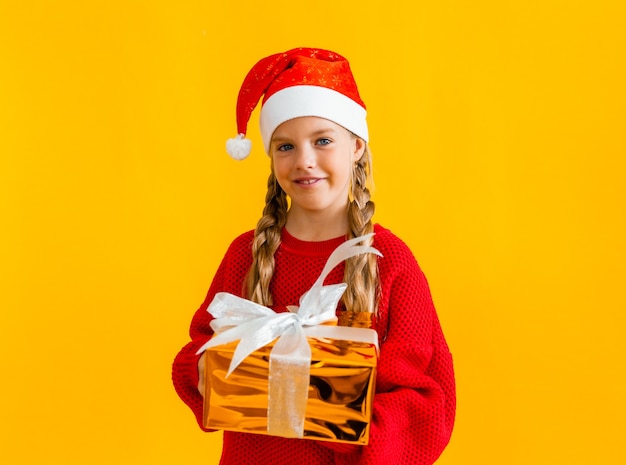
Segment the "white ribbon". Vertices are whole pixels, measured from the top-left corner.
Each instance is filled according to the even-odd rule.
[[[279,338],[270,354],[268,415],[268,432],[273,435],[288,437],[303,437],[305,411],[309,385],[311,352],[307,337],[347,340],[374,344],[378,347],[376,332],[372,329],[321,325],[326,322],[336,320],[336,307],[347,286],[346,283],[324,286],[323,282],[331,271],[344,260],[363,253],[372,253],[383,256],[378,250],[372,247],[355,245],[373,235],[369,234],[346,241],[333,251],[320,275],[309,291],[300,298],[299,306],[288,306],[289,312],[277,313],[266,307],[228,293],[217,293],[207,310],[214,318],[210,324],[216,335],[198,350],[198,355],[207,349],[239,340],[229,367],[226,377],[250,354]]]

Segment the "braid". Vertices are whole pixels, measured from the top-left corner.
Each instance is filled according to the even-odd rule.
[[[257,224],[252,246],[253,261],[246,278],[244,285],[244,294],[250,300],[259,304],[268,306],[272,304],[272,298],[269,287],[274,271],[275,264],[274,255],[280,244],[281,238],[281,230],[285,223],[288,206],[287,198],[285,193],[276,180],[273,169],[267,183],[266,204],[263,211],[263,215]]]
[[[349,285],[343,296],[343,302],[346,309],[346,314],[341,324],[359,326],[362,319],[356,315],[360,312],[368,312],[370,316],[376,313],[378,297],[378,275],[377,260],[375,254],[362,254],[347,260],[345,265],[344,280]],[[374,202],[370,200],[370,192],[366,184],[370,173],[370,157],[367,146],[363,154],[354,167],[348,210],[349,232],[349,239],[373,232],[372,218],[375,210]],[[361,245],[370,245],[374,241],[370,239]]]

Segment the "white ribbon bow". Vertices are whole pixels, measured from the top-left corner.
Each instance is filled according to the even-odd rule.
[[[216,335],[198,350],[198,355],[207,349],[239,340],[226,376],[227,378],[247,356],[278,338],[270,354],[268,417],[268,432],[273,435],[289,437],[303,437],[304,415],[308,393],[311,352],[307,337],[329,338],[377,344],[377,333],[373,329],[320,325],[325,322],[336,320],[336,307],[347,286],[346,283],[324,286],[323,282],[331,271],[344,260],[363,253],[372,253],[383,256],[378,250],[369,246],[355,245],[371,237],[373,233],[346,241],[333,251],[320,275],[311,288],[300,299],[299,306],[288,306],[289,312],[277,313],[266,307],[228,293],[217,293],[207,310],[214,318],[210,324]]]

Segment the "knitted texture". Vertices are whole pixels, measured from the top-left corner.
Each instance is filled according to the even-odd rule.
[[[384,255],[378,259],[381,291],[378,316],[373,321],[373,327],[378,332],[380,348],[369,445],[365,446],[346,445],[305,439],[291,439],[246,433],[224,432],[221,465],[332,465],[422,465],[434,463],[449,441],[454,422],[456,401],[452,359],[435,311],[426,279],[408,247],[387,229],[375,224],[374,246]],[[252,260],[250,248],[254,234],[251,230],[233,241],[216,273],[205,300],[193,317],[190,329],[191,341],[176,355],[172,374],[174,386],[179,396],[191,409],[201,427],[203,399],[198,390],[197,349],[209,339],[212,333],[209,324],[212,318],[206,310],[216,292],[222,291],[242,296],[242,283]],[[275,311],[286,311],[286,305],[297,305],[301,295],[310,288],[320,273],[331,252],[344,241],[343,237],[321,242],[306,242],[298,240],[283,229],[281,245],[275,254],[276,269],[271,285]],[[340,283],[343,279],[343,264],[335,268],[327,278],[325,284]]]

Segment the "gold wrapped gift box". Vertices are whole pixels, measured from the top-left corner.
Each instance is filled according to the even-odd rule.
[[[310,378],[304,422],[303,438],[364,445],[368,443],[377,358],[377,351],[375,345],[361,342],[312,338],[308,337],[308,341],[311,348]],[[261,434],[267,434],[269,357],[273,343],[255,351],[242,362],[227,378],[226,376],[238,341],[207,349],[205,360],[206,385],[204,409],[204,424],[206,428]]]

